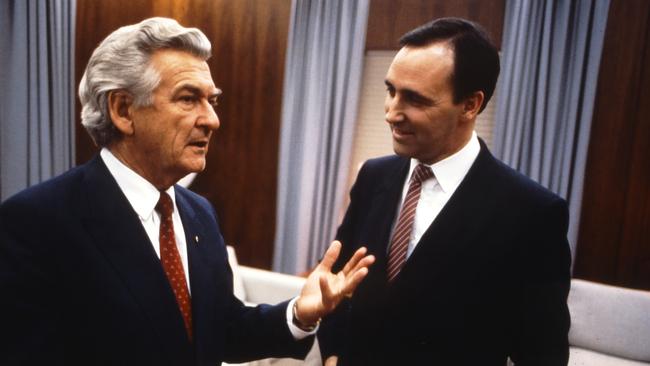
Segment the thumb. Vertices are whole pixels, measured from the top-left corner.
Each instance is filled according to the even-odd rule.
[[[338,241],[333,241],[327,250],[320,264],[321,268],[330,272],[340,253],[341,249],[341,243]]]

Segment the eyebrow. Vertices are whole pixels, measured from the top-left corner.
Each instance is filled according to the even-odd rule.
[[[202,95],[203,91],[198,87],[192,84],[181,84],[181,85],[175,88],[173,92],[174,96],[175,95],[182,91],[188,91],[196,95]],[[212,93],[208,95],[208,99],[218,97],[223,93],[221,89],[217,88],[215,88],[216,90]]]
[[[409,99],[414,99],[423,101],[427,103],[434,103],[435,101],[428,97],[423,95],[420,93],[411,89],[405,88],[403,89],[398,89],[401,93],[406,95]],[[389,80],[385,79],[384,82],[387,87],[397,90],[397,89]]]

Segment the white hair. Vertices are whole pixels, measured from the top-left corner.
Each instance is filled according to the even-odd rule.
[[[133,96],[135,106],[146,106],[152,104],[152,93],[160,81],[160,75],[150,64],[151,55],[156,51],[162,49],[174,49],[188,52],[204,60],[211,56],[211,44],[207,37],[199,29],[182,27],[173,19],[156,17],[147,19],[137,24],[121,27],[109,35],[94,51],[89,61],[79,86],[79,95],[82,106],[81,116],[83,125],[98,146],[106,146],[121,135],[112,123],[108,109],[108,93],[114,90],[125,90]]]

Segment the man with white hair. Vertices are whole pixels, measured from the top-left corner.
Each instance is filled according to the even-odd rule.
[[[90,58],[78,92],[83,106],[82,122],[101,151],[94,159],[51,180],[21,192],[0,205],[0,365],[46,364],[51,365],[215,365],[225,361],[241,361],[272,356],[302,357],[307,352],[320,318],[333,310],[343,297],[349,296],[366,274],[373,257],[365,255],[365,249],[359,250],[342,271],[336,274],[330,272],[341,246],[335,241],[296,299],[273,306],[246,307],[232,295],[232,276],[216,215],[208,200],[174,184],[186,174],[203,170],[211,134],[220,126],[214,107],[221,92],[214,84],[206,61],[211,55],[211,44],[199,29],[185,28],[172,19],[154,18],[113,31],[98,47]]]

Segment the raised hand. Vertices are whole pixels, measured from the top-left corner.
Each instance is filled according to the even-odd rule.
[[[300,323],[308,326],[316,324],[321,318],[334,310],[344,297],[351,297],[358,285],[368,273],[368,268],[375,260],[373,255],[365,255],[367,251],[365,247],[358,249],[346,264],[342,270],[335,274],[331,270],[341,251],[341,243],[335,240],[327,250],[321,262],[309,276],[296,303],[295,315]]]

